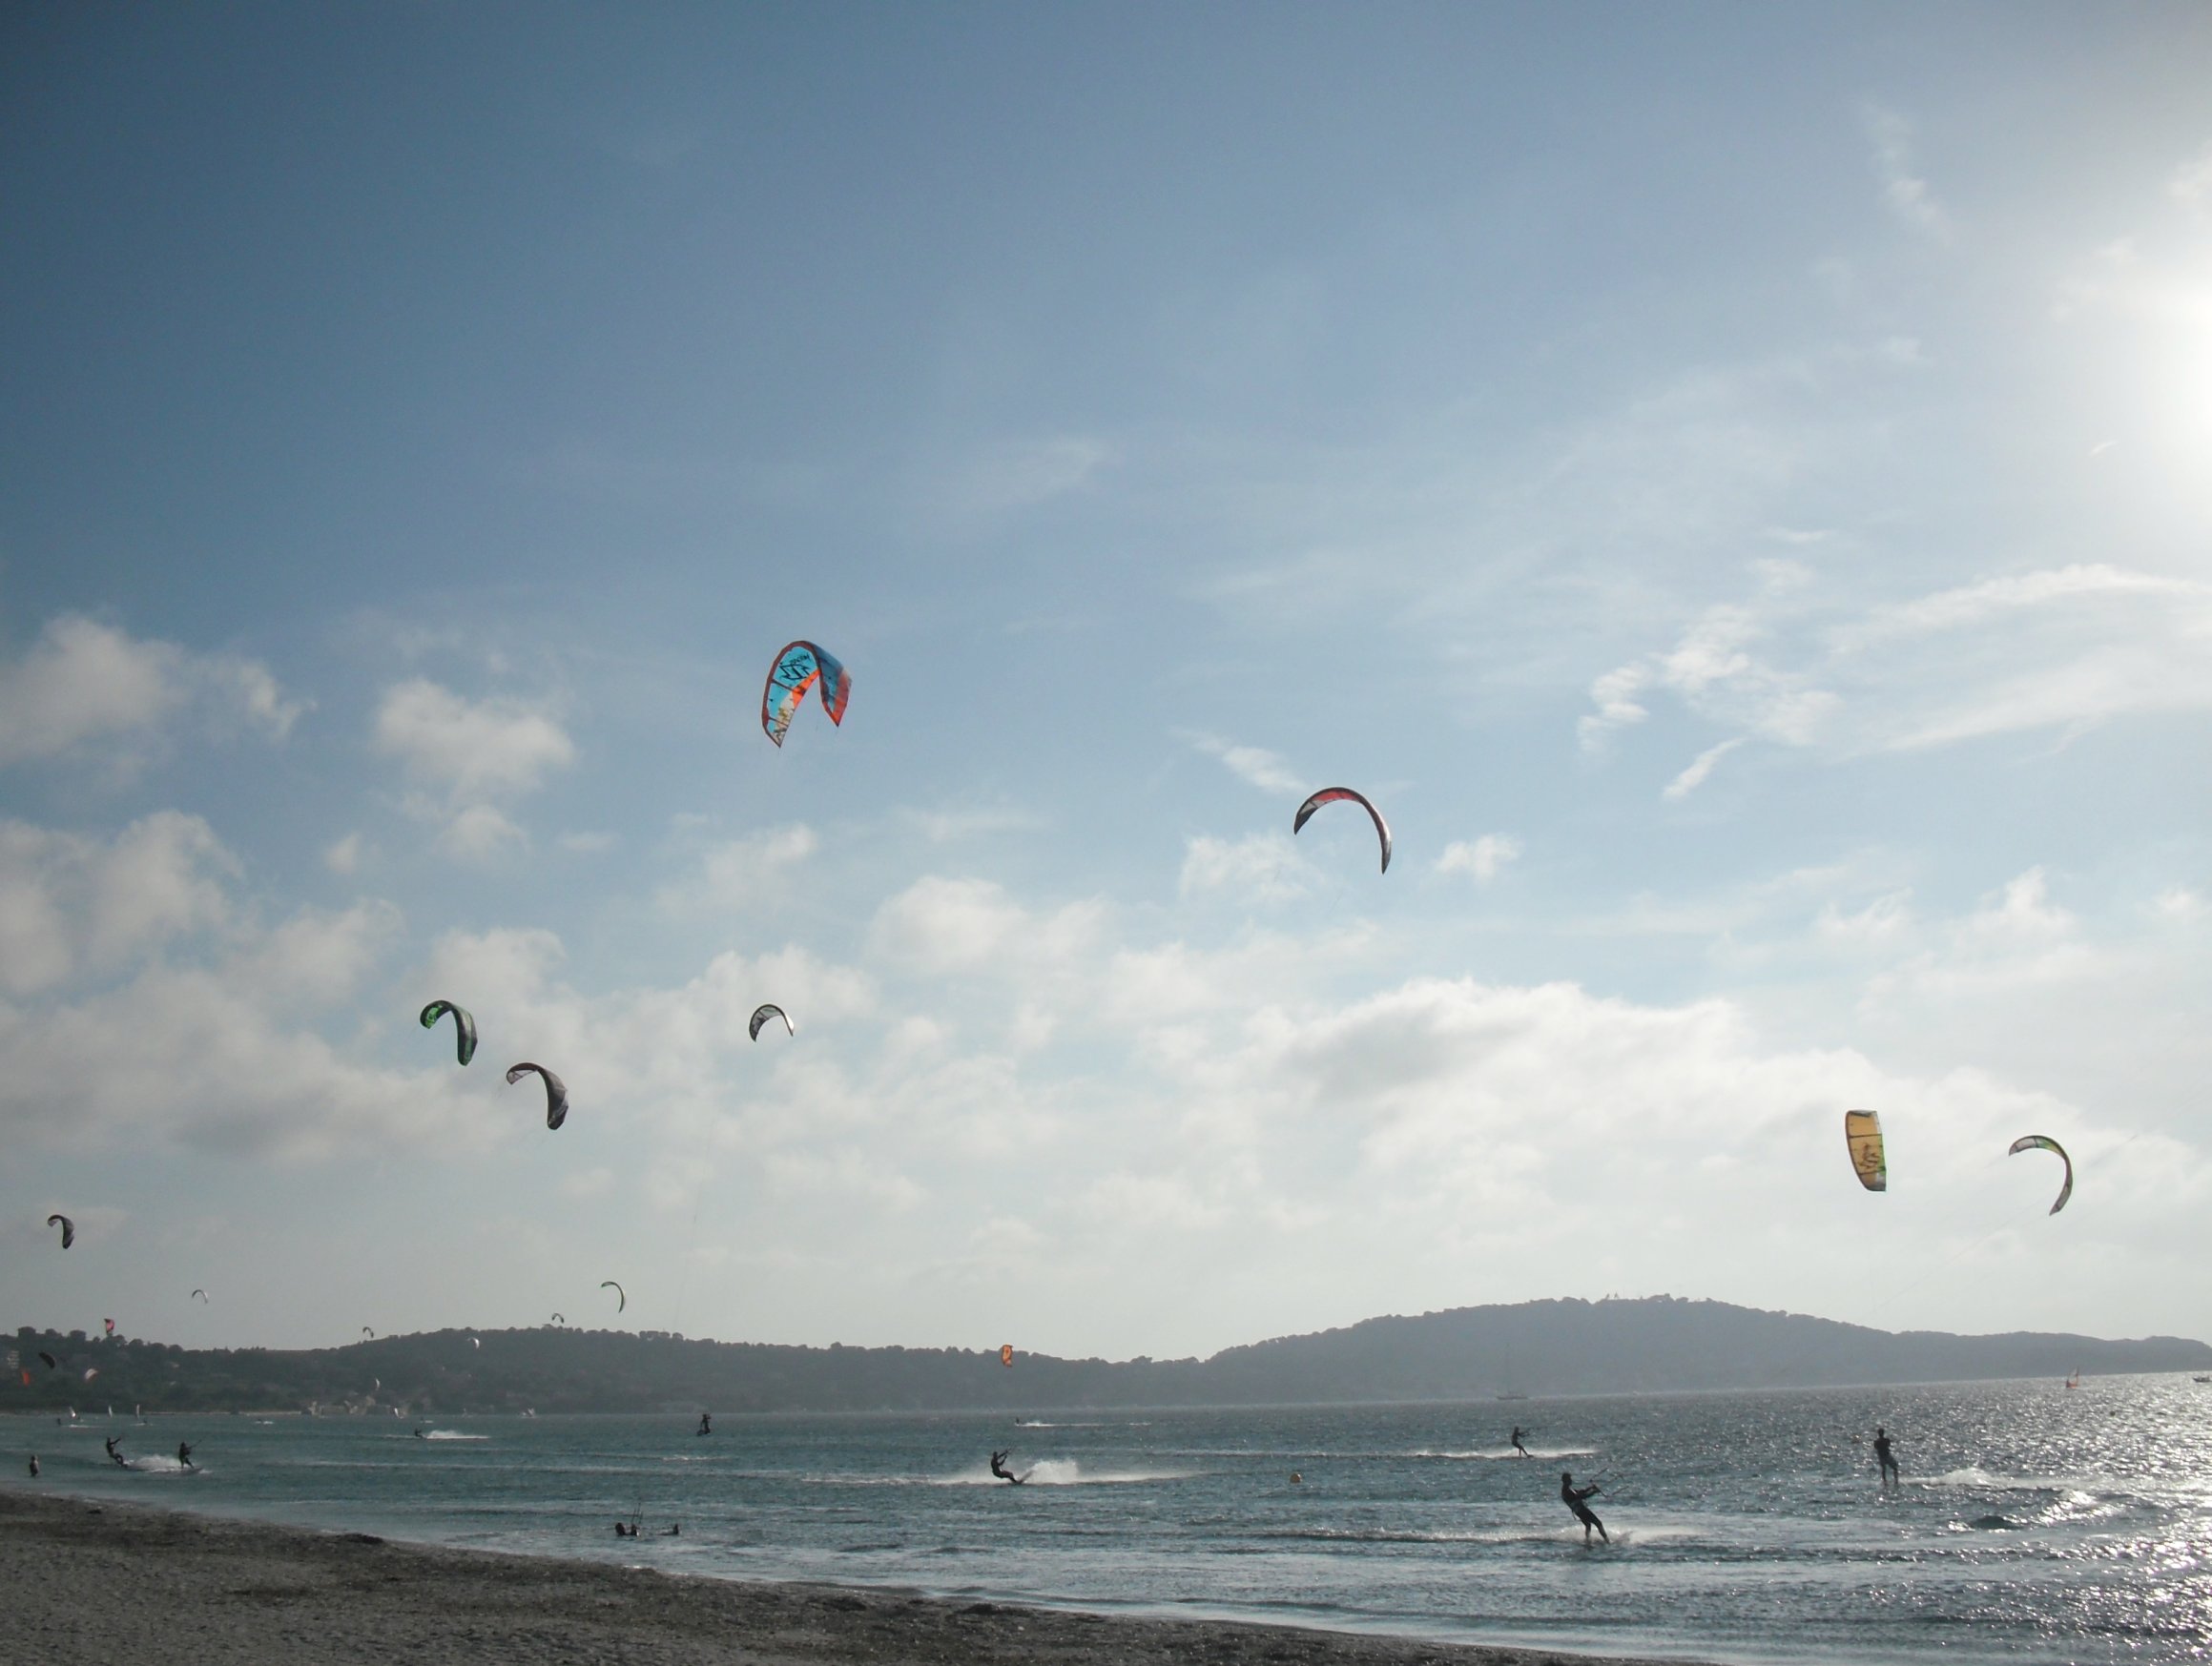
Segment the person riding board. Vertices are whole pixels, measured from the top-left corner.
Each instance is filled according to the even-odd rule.
[[[992,1453],[990,1461],[990,1472],[996,1477],[1016,1485],[1022,1484],[1025,1477],[1014,1473],[1005,1467],[1005,1461],[1009,1454],[1009,1450],[999,1450]]]
[[[1602,1490],[1595,1482],[1579,1489],[1574,1486],[1571,1472],[1561,1471],[1561,1498],[1584,1526],[1586,1546],[1593,1528],[1608,1545],[1609,1535],[1602,1522],[1589,1508],[1586,1501]]]
[[[177,1457],[180,1467],[188,1470],[196,1468],[192,1459],[192,1447],[189,1443],[181,1442],[177,1450]]]
[[[700,1418],[699,1426],[695,1433],[699,1436],[707,1436],[712,1434],[711,1414],[703,1411]]]
[[[1513,1429],[1510,1438],[1511,1445],[1518,1457],[1526,1458],[1531,1455],[1523,1445],[1525,1430],[1517,1425]]]
[[[1878,1425],[1872,1446],[1878,1461],[1882,1487],[1886,1491],[1899,1483],[1899,1471],[1886,1429]]]

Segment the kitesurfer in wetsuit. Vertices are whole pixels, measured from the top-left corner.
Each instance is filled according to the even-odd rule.
[[[1570,1472],[1562,1471],[1561,1491],[1561,1499],[1585,1528],[1585,1545],[1589,1542],[1590,1532],[1594,1528],[1604,1541],[1609,1544],[1609,1536],[1602,1522],[1588,1507],[1586,1500],[1601,1491],[1596,1482],[1579,1489],[1574,1486]]]
[[[180,1442],[177,1453],[177,1457],[180,1467],[187,1469],[196,1469],[191,1456],[193,1449],[189,1443]]]
[[[712,1435],[711,1414],[702,1412],[698,1429],[695,1432],[698,1436]]]
[[[990,1462],[990,1470],[993,1475],[1009,1483],[1019,1485],[1023,1480],[1023,1476],[1015,1474],[1003,1466],[1010,1451],[1001,1450],[993,1452]]]
[[[1517,1424],[1513,1429],[1510,1438],[1511,1446],[1519,1457],[1525,1458],[1530,1455],[1523,1444],[1524,1430]]]
[[[634,1536],[634,1530],[628,1524],[618,1519],[614,1525],[614,1531],[617,1536],[625,1538]]]
[[[1879,1466],[1882,1489],[1887,1491],[1898,1484],[1899,1472],[1886,1429],[1878,1426],[1872,1445]]]
[[[31,1478],[38,1478],[41,1472],[39,1460],[36,1454],[30,1454],[29,1466],[29,1472]]]
[[[131,1465],[120,1450],[116,1440],[111,1436],[106,1442],[109,1455],[118,1468],[128,1469]]]

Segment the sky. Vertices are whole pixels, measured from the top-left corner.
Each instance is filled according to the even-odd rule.
[[[0,17],[0,1321],[217,1346],[320,1346],[415,1328],[616,1323],[706,1337],[1173,1358],[1395,1311],[1665,1291],[1900,1328],[2212,1335],[2212,13],[2198,6],[52,6]],[[767,668],[796,638],[821,643],[853,676],[841,726],[809,698],[778,750],[758,721]],[[1881,1112],[1892,1188],[1861,1190],[1841,1136],[1847,1107]],[[1355,806],[1291,824],[1310,791],[1367,792],[1396,839],[1388,874]],[[483,1049],[466,1069],[416,1015],[437,998],[474,1013]],[[2057,1160],[2005,1149],[2031,1131],[2065,1143],[2078,1182],[2059,1216]],[[527,1059],[567,1080],[568,1124],[546,1126]],[[796,1024],[746,1038],[763,1000]]]

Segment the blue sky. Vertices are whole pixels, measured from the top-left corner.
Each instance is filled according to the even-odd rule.
[[[2207,1334],[2207,730],[2212,689],[2212,21],[2199,9],[1271,8],[16,9],[0,35],[0,1292],[13,1320],[235,1345],[592,1316],[600,1278],[625,1282],[632,1324],[734,1338],[1177,1355],[1383,1313],[1552,1295],[1699,1294],[1883,1325]],[[804,710],[780,752],[758,730],[760,679],[795,636],[839,654],[856,685],[841,729]],[[1375,796],[1398,838],[1387,877],[1354,812],[1289,830],[1305,792],[1342,781]],[[1844,1162],[1842,1111],[1883,1111],[1894,1189],[1864,1195]],[[576,1109],[555,1135],[499,1071],[527,1057],[562,1071]],[[413,1017],[434,996],[473,1009],[485,1050],[465,1072]],[[2056,1220],[2049,1159],[2002,1155],[2026,1131],[2065,1140],[2080,1178]],[[786,1005],[799,1033],[744,1039],[758,1001]],[[39,1224],[60,1207],[83,1228],[65,1257]]]

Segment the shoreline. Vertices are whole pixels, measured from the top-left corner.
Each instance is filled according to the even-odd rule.
[[[1148,1617],[920,1594],[883,1588],[748,1581],[560,1557],[454,1548],[72,1495],[33,1493],[14,1485],[0,1490],[0,1583],[10,1594],[10,1635],[46,1666],[107,1666],[117,1659],[182,1657],[256,1666],[338,1666],[406,1658],[412,1666],[461,1666],[487,1660],[552,1666],[621,1661],[626,1666],[857,1666],[860,1663],[1042,1662],[1045,1666],[1176,1666],[1194,1660],[1236,1666],[1654,1666],[1662,1663],[1513,1645],[1471,1644],[1234,1620]]]

